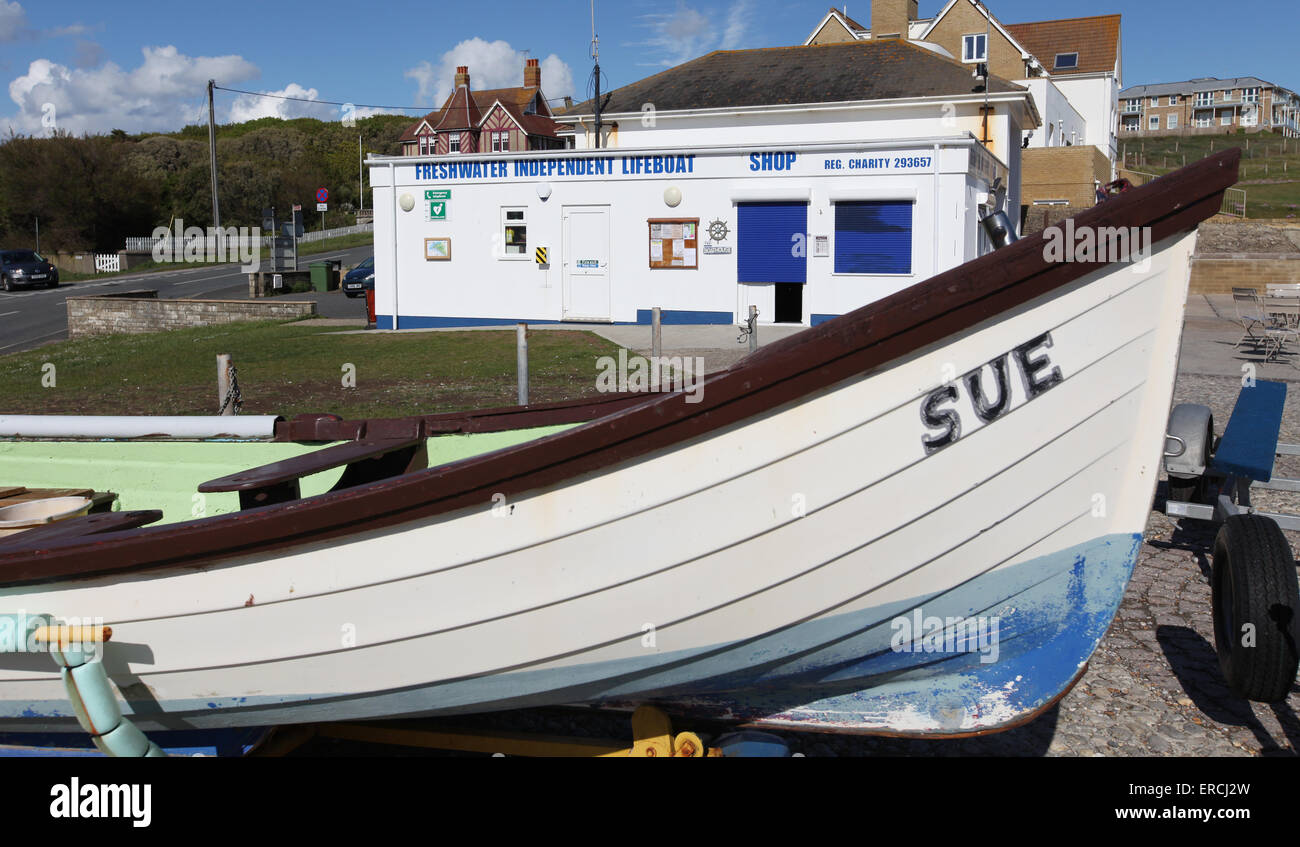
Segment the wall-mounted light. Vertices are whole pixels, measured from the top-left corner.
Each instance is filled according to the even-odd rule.
[[[542,183],[537,186],[537,194],[540,199],[544,201],[551,197],[552,189],[549,183]]]
[[[410,212],[414,208],[415,200],[413,196],[409,193],[403,193],[399,198],[399,204],[403,211]]]
[[[664,191],[664,202],[670,207],[677,207],[680,203],[682,199],[682,193],[680,189],[675,186],[671,186]]]

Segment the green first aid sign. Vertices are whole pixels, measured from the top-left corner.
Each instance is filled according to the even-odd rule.
[[[437,200],[430,203],[429,207],[430,211],[429,216],[430,220],[439,221],[445,221],[447,216],[447,209],[448,203],[444,200]]]

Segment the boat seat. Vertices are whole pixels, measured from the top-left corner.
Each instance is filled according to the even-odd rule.
[[[161,510],[137,510],[133,511],[93,513],[55,522],[18,532],[0,539],[0,552],[6,552],[12,549],[31,549],[34,545],[65,539],[131,529],[161,520],[162,514]]]
[[[1213,457],[1213,466],[1220,472],[1261,482],[1270,482],[1276,454],[1279,430],[1282,420],[1287,390],[1287,383],[1259,380],[1241,389],[1226,428]]]
[[[427,452],[424,439],[417,434],[399,437],[356,440],[324,448],[308,454],[259,466],[199,484],[198,491],[204,493],[239,492],[240,508],[245,509],[295,500],[301,497],[299,482],[300,478],[342,466],[346,466],[342,476],[331,490],[335,491],[395,476],[427,467]]]

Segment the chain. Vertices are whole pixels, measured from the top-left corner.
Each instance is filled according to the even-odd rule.
[[[747,318],[744,324],[737,325],[740,333],[737,339],[737,344],[744,344],[754,331],[758,313],[757,308],[753,315]]]
[[[218,415],[222,415],[228,407],[233,408],[233,413],[238,415],[242,407],[242,397],[237,378],[237,371],[232,361],[228,366],[229,388],[217,413]]]

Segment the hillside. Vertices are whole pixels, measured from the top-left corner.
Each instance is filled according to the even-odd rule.
[[[201,124],[170,133],[127,134],[119,129],[104,135],[76,137],[65,134],[50,138],[11,137],[0,141],[0,246],[33,247],[35,223],[39,217],[42,250],[120,250],[126,237],[149,235],[153,229],[181,217],[187,227],[211,225],[211,200],[207,126]],[[395,114],[358,119],[354,128],[307,118],[287,120],[268,118],[217,127],[220,210],[223,226],[260,226],[262,208],[274,205],[280,213],[298,202],[310,211],[309,225],[320,225],[313,195],[320,186],[330,190],[329,226],[351,225],[360,198],[358,182],[358,135],[365,154],[393,155],[400,152],[397,139],[413,119]]]
[[[1236,187],[1245,190],[1247,195],[1247,218],[1300,218],[1300,139],[1284,139],[1280,133],[1262,132],[1253,134],[1151,137],[1120,142],[1121,159],[1131,169],[1160,176],[1217,151],[1236,146],[1243,148],[1240,181]]]

